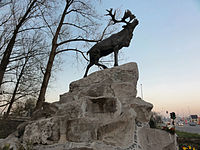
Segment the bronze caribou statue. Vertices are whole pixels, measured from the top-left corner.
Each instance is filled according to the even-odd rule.
[[[107,15],[111,16],[111,20],[115,23],[113,24],[122,22],[127,24],[123,26],[123,30],[115,34],[114,34],[107,38],[94,45],[87,53],[90,57],[90,61],[86,69],[86,71],[84,77],[86,77],[90,67],[94,65],[94,64],[98,66],[103,67],[104,69],[108,68],[104,65],[99,63],[99,59],[104,56],[106,56],[114,52],[114,66],[118,66],[118,52],[121,48],[126,47],[128,47],[132,38],[134,29],[138,24],[139,23],[134,14],[132,14],[130,10],[125,11],[123,18],[120,20],[115,20],[116,10],[113,15],[112,10],[112,9],[106,11],[109,13]],[[129,22],[125,20],[129,18]]]

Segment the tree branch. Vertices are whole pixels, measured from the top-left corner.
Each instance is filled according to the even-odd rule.
[[[37,27],[27,28],[19,31],[18,33],[30,30],[35,30],[45,28],[48,26],[40,26],[42,27]]]
[[[69,51],[73,51],[81,53],[81,54],[84,58],[85,59],[88,61],[89,61],[84,54],[85,53],[80,50],[76,49],[62,49],[64,50],[60,50],[56,52],[56,55],[63,52]]]
[[[92,40],[81,38],[75,38],[77,39],[72,39],[61,42],[56,45],[60,46],[67,43],[80,41],[81,42],[94,42],[98,43],[100,41],[98,40]]]
[[[73,26],[82,30],[86,32],[89,32],[85,29],[83,28],[88,26],[82,26],[82,27],[72,23],[63,23],[63,25],[68,25]]]
[[[51,27],[44,16],[44,15],[40,7],[38,7],[41,13],[41,15],[44,21],[47,25],[47,26],[49,29],[52,35],[54,36],[53,29],[52,31]]]

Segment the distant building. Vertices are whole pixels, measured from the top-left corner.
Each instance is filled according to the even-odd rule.
[[[196,115],[190,115],[190,122],[194,122],[197,123],[198,121],[198,116]]]
[[[198,125],[200,125],[200,117],[198,117]]]

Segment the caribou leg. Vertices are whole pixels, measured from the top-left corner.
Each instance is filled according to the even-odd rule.
[[[115,61],[114,66],[118,66],[118,50],[114,50],[114,57]]]
[[[97,62],[96,64],[95,62],[95,65],[103,67],[103,69],[107,69],[108,68],[104,65]]]
[[[87,73],[88,73],[90,67],[94,65],[95,64],[90,62],[87,67],[86,70],[84,77],[87,77]]]

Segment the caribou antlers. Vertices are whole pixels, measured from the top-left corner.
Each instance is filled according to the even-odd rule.
[[[129,24],[131,20],[132,21],[135,17],[135,15],[131,13],[131,11],[130,10],[126,10],[124,14],[124,15],[121,20],[117,20],[115,19],[116,11],[115,9],[114,14],[112,14],[113,9],[111,7],[110,10],[105,10],[109,13],[105,15],[107,15],[111,16],[111,18],[114,23],[115,25],[115,23],[124,22],[124,23]],[[131,19],[127,22],[126,19],[129,18]]]

